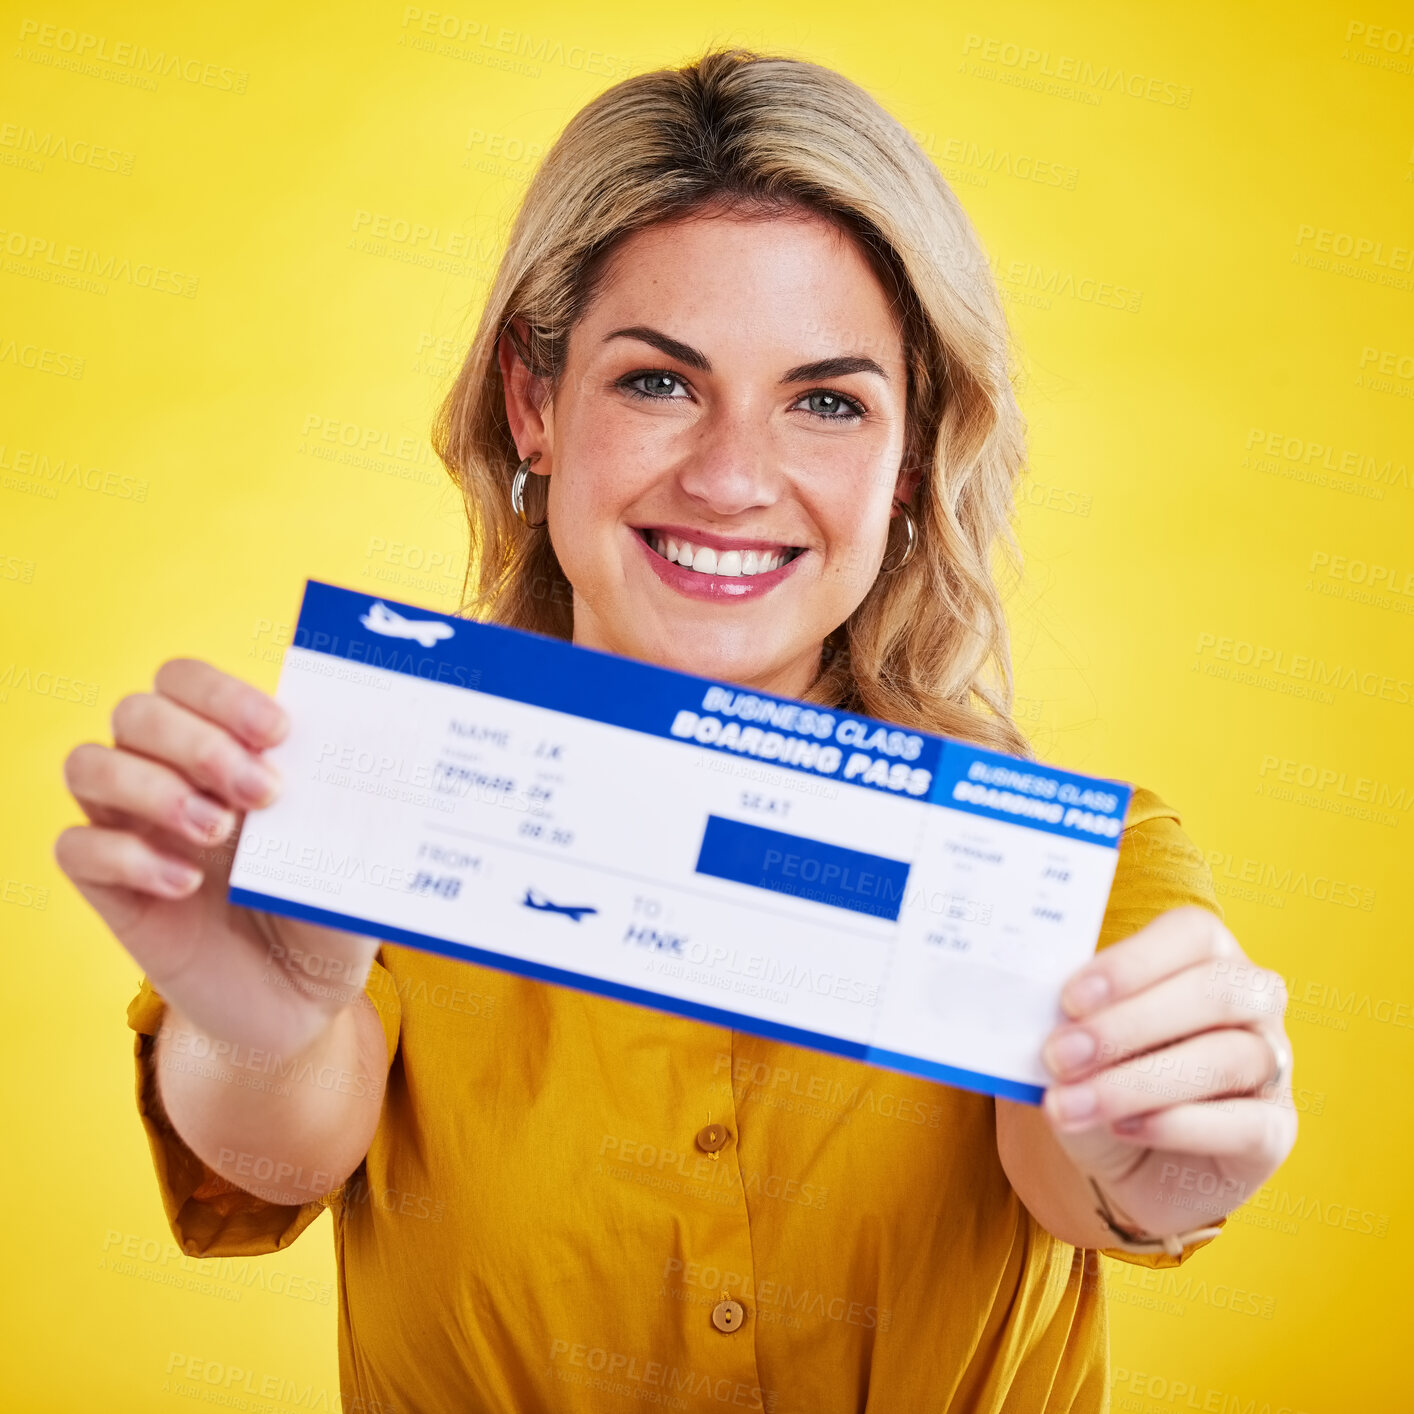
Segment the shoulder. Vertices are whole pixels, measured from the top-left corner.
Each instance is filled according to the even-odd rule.
[[[1154,791],[1142,785],[1134,785],[1124,823],[1125,832],[1157,818],[1169,818],[1181,824],[1181,818],[1177,809],[1165,801]]]
[[[1148,787],[1134,787],[1121,836],[1115,874],[1100,933],[1100,948],[1132,934],[1163,912],[1196,904],[1223,918],[1205,851],[1185,831],[1179,810]]]

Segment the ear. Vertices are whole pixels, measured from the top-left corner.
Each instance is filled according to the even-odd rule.
[[[545,384],[543,379],[535,376],[520,357],[507,332],[498,340],[497,357],[502,379],[507,417],[519,458],[524,458],[539,454],[535,469],[536,474],[550,474],[549,455],[553,414],[551,406],[544,401]],[[528,333],[521,321],[513,321],[518,336],[525,342]]]
[[[922,477],[922,468],[915,466],[904,465],[900,468],[894,492],[894,500],[910,506]],[[891,516],[899,514],[895,506],[891,511]]]

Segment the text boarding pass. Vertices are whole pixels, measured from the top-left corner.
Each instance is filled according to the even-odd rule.
[[[1093,953],[1112,881],[1131,788],[881,722],[309,580],[275,695],[291,717],[290,735],[267,753],[284,778],[279,799],[245,818],[229,885],[232,903],[327,925],[1004,1097],[1038,1103],[1047,1082],[1039,1047],[1058,1021],[1061,983]]]

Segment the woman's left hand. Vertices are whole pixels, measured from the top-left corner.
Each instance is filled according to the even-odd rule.
[[[1248,1201],[1286,1158],[1295,1142],[1297,1123],[1291,1090],[1291,1048],[1283,1026],[1287,990],[1279,973],[1254,965],[1219,918],[1192,905],[1165,912],[1134,935],[1101,951],[1067,980],[1061,1000],[1069,1021],[1053,1030],[1043,1049],[1044,1062],[1057,1081],[1044,1092],[1043,1108],[1057,1141],[1084,1175],[1095,1177],[1115,1206],[1154,1235],[1180,1232],[1204,1224]]]

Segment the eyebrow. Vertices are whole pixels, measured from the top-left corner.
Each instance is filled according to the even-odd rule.
[[[817,381],[857,373],[871,373],[888,382],[888,374],[876,361],[869,357],[840,355],[817,360],[791,368],[778,380],[783,384]],[[673,359],[705,373],[712,373],[711,361],[701,351],[648,326],[638,325],[614,330],[605,336],[604,343],[616,338],[629,338],[649,344]]]

